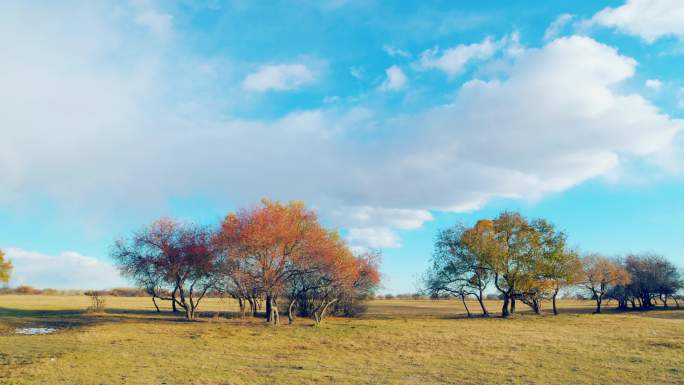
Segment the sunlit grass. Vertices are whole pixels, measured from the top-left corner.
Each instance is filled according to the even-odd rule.
[[[368,314],[362,319],[329,319],[320,327],[313,327],[309,320],[299,319],[295,325],[268,326],[260,319],[227,319],[225,315],[237,310],[234,301],[211,299],[201,307],[206,316],[198,322],[188,322],[167,313],[155,314],[151,301],[145,298],[107,298],[107,314],[82,313],[90,304],[88,297],[38,296],[0,296],[0,383],[23,384],[158,384],[299,384],[322,383],[357,384],[480,384],[484,383],[615,384],[684,383],[684,311],[670,310],[592,315],[590,302],[562,302],[565,313],[557,317],[526,314],[512,319],[462,319],[462,305],[457,301],[376,300],[370,302]],[[61,330],[52,335],[22,336],[11,334],[16,326],[59,326]],[[488,305],[493,311],[499,304],[491,301]],[[477,311],[476,303],[470,303],[471,310]]]

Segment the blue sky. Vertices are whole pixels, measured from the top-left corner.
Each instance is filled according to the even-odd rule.
[[[40,287],[107,287],[123,285],[107,257],[112,241],[164,214],[210,224],[218,223],[229,210],[254,204],[262,197],[284,200],[299,199],[314,207],[328,226],[339,228],[352,246],[382,248],[385,292],[414,291],[417,277],[426,269],[437,229],[496,215],[500,210],[518,210],[531,217],[546,217],[568,232],[571,243],[584,250],[612,255],[633,252],[658,252],[684,265],[679,239],[684,225],[682,162],[684,99],[684,4],[677,0],[561,1],[360,1],[352,0],[260,2],[127,1],[3,2],[0,6],[0,45],[4,50],[0,68],[0,245],[16,265],[11,285],[28,284]]]

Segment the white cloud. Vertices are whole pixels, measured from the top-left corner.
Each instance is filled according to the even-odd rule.
[[[649,79],[645,81],[645,85],[646,87],[655,91],[659,91],[661,90],[663,85],[662,81],[661,81],[657,79]]]
[[[463,72],[467,64],[472,61],[490,59],[500,47],[500,42],[495,41],[488,37],[481,42],[466,45],[462,44],[441,51],[438,47],[422,52],[417,68],[428,69],[438,69],[445,72],[451,77],[459,74]]]
[[[256,71],[247,75],[243,82],[243,87],[247,90],[259,92],[270,91],[280,91],[295,90],[314,83],[316,79],[315,73],[304,64],[278,64],[274,65],[265,65],[261,67]]]
[[[559,36],[564,27],[574,18],[574,16],[566,13],[567,14],[562,14],[557,17],[549,26],[546,30],[544,34],[544,40],[547,41],[552,40]]]
[[[498,197],[534,198],[615,172],[625,160],[661,161],[660,154],[668,153],[684,124],[660,111],[645,98],[618,86],[633,76],[637,62],[590,38],[576,36],[554,40],[542,48],[519,50],[501,77],[490,81],[470,79],[448,103],[424,110],[393,114],[376,108],[376,102],[351,108],[338,106],[292,112],[273,119],[240,119],[213,104],[216,95],[203,88],[208,77],[193,62],[182,77],[163,76],[177,72],[179,64],[166,62],[169,57],[187,57],[181,49],[172,55],[159,51],[158,45],[127,35],[129,24],[115,25],[89,2],[77,10],[61,11],[53,7],[35,7],[19,2],[0,14],[0,44],[5,49],[0,65],[0,123],[3,145],[0,155],[0,205],[9,209],[38,195],[62,208],[74,222],[85,216],[108,219],[125,215],[154,215],[173,197],[198,195],[243,207],[264,196],[282,200],[300,199],[318,208],[326,219],[341,207],[361,207],[355,221],[344,219],[350,228],[373,230],[355,230],[352,240],[374,239],[373,244],[398,245],[394,228],[411,228],[428,219],[427,210],[470,210]],[[445,68],[458,72],[459,66],[447,66],[446,51],[430,57]],[[71,18],[92,22],[63,25],[49,22]],[[478,48],[480,57],[490,57],[489,49]],[[244,93],[237,85],[235,95]]]
[[[334,211],[333,217],[338,224],[345,227],[384,227],[409,230],[419,229],[425,222],[434,219],[428,210],[414,209],[389,208],[365,206],[358,206],[356,207],[345,207]]]
[[[350,74],[354,77],[358,79],[362,79],[364,74],[364,71],[362,67],[356,67],[352,66],[351,68],[350,66]]]
[[[406,86],[407,82],[407,78],[403,71],[398,66],[394,65],[385,70],[387,78],[380,86],[380,90],[385,91],[398,91],[402,89]]]
[[[392,46],[390,45],[383,45],[383,50],[390,56],[394,58],[410,58],[411,54],[406,51],[400,49]]]
[[[646,42],[651,43],[660,38],[670,36],[684,37],[684,3],[680,0],[628,0],[624,5],[615,8],[607,7],[592,17],[592,22],[603,26],[615,28],[624,33],[639,36]]]
[[[25,250],[18,248],[5,248],[8,259],[13,263],[13,270],[11,276],[10,285],[14,287],[21,285],[28,285],[38,288],[73,289],[101,289],[130,286],[121,276],[116,268],[110,264],[95,258],[82,255],[76,252],[64,252],[58,255],[49,255]]]
[[[388,248],[397,248],[401,247],[400,237],[390,229],[386,228],[350,228],[347,238],[348,241],[352,247]]]

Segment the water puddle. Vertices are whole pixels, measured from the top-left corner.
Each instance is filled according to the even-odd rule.
[[[41,335],[50,334],[56,332],[57,330],[56,328],[46,327],[33,327],[31,328],[18,328],[15,330],[15,334],[22,335]]]

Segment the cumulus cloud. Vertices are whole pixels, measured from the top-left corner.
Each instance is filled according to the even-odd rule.
[[[652,43],[662,37],[671,36],[684,37],[684,2],[677,0],[629,0],[624,4],[616,8],[607,7],[593,16],[590,22],[608,27],[615,28],[624,33],[641,37],[645,42]]]
[[[401,247],[400,238],[391,230],[387,228],[350,228],[347,239],[351,246],[355,248],[361,247],[380,248],[396,248]]]
[[[150,42],[127,35],[129,24],[115,25],[98,10],[79,9],[77,15],[52,9],[37,10],[22,2],[9,12],[0,12],[0,43],[5,49],[0,65],[0,123],[3,145],[0,155],[0,205],[6,207],[38,195],[68,208],[72,218],[83,214],[109,218],[128,210],[140,212],[165,203],[169,198],[196,194],[230,201],[235,206],[247,205],[264,196],[282,200],[299,199],[319,208],[322,217],[345,224],[352,242],[396,246],[400,243],[394,229],[412,229],[429,220],[429,210],[470,211],[497,197],[536,198],[613,172],[627,159],[662,162],[684,124],[662,112],[643,97],[617,86],[634,76],[636,61],[590,38],[575,36],[553,40],[542,48],[519,50],[501,76],[487,81],[470,78],[447,104],[401,114],[375,110],[377,103],[347,107],[336,103],[327,107],[293,111],[271,119],[239,118],[213,106],[213,93],[186,93],[185,83],[200,87],[207,74],[197,77],[186,71],[176,77],[179,68],[166,62],[168,55]],[[469,61],[490,59],[497,43],[488,38],[474,47],[465,45],[427,55],[434,67],[457,74]],[[255,80],[254,89],[279,89],[294,83]],[[48,22],[56,17],[93,20],[66,26]],[[346,215],[335,214],[342,207],[351,208]]]
[[[437,69],[443,71],[452,77],[463,72],[467,64],[472,61],[488,59],[493,56],[500,46],[500,42],[495,41],[488,37],[479,43],[467,44],[460,44],[456,46],[442,50],[437,47],[424,51],[421,55],[420,61],[417,64],[418,68],[425,69]]]
[[[336,223],[346,227],[352,227],[356,226],[363,227],[387,227],[391,228],[411,230],[420,228],[424,222],[434,219],[429,211],[420,209],[385,208],[381,207],[361,206],[356,207],[346,207],[336,210],[332,213]]]
[[[73,289],[103,289],[127,286],[127,282],[122,278],[115,267],[94,257],[84,256],[76,252],[69,251],[56,255],[50,255],[17,248],[5,248],[8,259],[14,264],[10,282],[10,286],[28,285],[38,288]]]
[[[557,17],[549,26],[546,30],[544,34],[544,40],[548,41],[554,39],[559,36],[564,27],[574,18],[574,16],[566,13],[567,14],[562,14]]]
[[[649,79],[645,81],[645,85],[646,87],[655,91],[659,91],[661,90],[663,85],[662,81],[661,81],[657,79]]]
[[[398,91],[402,89],[406,86],[407,82],[407,77],[399,66],[393,65],[385,70],[386,76],[385,81],[379,86],[380,90],[385,91]]]
[[[433,219],[432,215],[428,210],[414,209],[391,208],[363,206],[347,207],[333,210],[331,215],[335,223],[350,230],[347,238],[352,246],[371,247],[401,247],[400,238],[392,229],[413,230],[421,228],[425,222]]]
[[[310,68],[303,64],[277,64],[273,65],[264,65],[254,72],[247,75],[243,82],[243,86],[246,90],[259,92],[270,91],[280,91],[295,90],[314,83],[316,79],[315,73]]]

